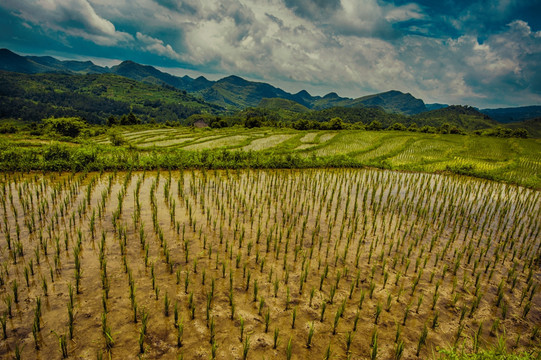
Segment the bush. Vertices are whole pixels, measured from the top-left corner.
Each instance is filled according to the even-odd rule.
[[[58,134],[69,137],[77,137],[81,132],[81,131],[87,127],[87,124],[81,118],[71,117],[69,118],[54,118],[44,119],[43,121],[45,125]]]
[[[436,133],[437,131],[437,129],[436,128],[431,126],[425,125],[419,129],[420,132],[425,133]]]
[[[402,131],[406,131],[407,129],[405,125],[401,123],[394,123],[387,129],[390,130],[395,130]]]
[[[114,146],[121,146],[127,143],[127,142],[123,136],[119,132],[115,131],[111,131],[109,134],[109,139]]]
[[[381,122],[377,121],[378,120],[373,120],[366,128],[367,130],[378,131],[382,129],[383,128]]]
[[[46,147],[43,153],[43,159],[48,162],[62,161],[69,162],[70,158],[70,151],[65,145],[61,145],[57,143],[55,143],[47,147]]]
[[[17,132],[17,128],[13,125],[11,124],[4,124],[0,126],[0,134],[12,134]]]
[[[331,130],[340,130],[345,128],[345,126],[341,118],[337,117],[333,118],[329,121],[328,128]]]

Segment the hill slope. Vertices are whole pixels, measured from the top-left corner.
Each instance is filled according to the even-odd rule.
[[[529,135],[530,136],[536,138],[541,138],[541,117],[536,118],[523,121],[509,123],[504,125],[506,127],[513,129],[522,128],[527,130]]]
[[[267,83],[250,81],[244,79],[237,76],[229,76],[216,81],[211,81],[202,76],[194,79],[188,76],[178,77],[159,70],[152,66],[142,65],[128,60],[110,68],[96,65],[90,61],[61,61],[49,56],[20,56],[6,49],[0,49],[0,70],[10,71],[30,74],[41,73],[88,74],[101,74],[112,73],[150,84],[161,85],[166,84],[175,88],[195,93],[208,102],[212,102],[221,106],[239,110],[248,107],[255,107],[265,98],[280,98],[294,101],[307,108],[320,109],[335,107],[380,107],[386,111],[404,114],[415,114],[425,110],[423,101],[412,96],[398,91],[390,91],[354,99],[341,97],[334,93],[329,93],[323,97],[311,95],[305,90],[292,94]]]
[[[541,106],[526,106],[524,107],[505,108],[491,109],[485,109],[479,110],[483,113],[489,116],[493,119],[497,121],[502,123],[506,123],[517,122],[536,118],[541,117]]]
[[[128,78],[112,74],[69,75],[63,74],[24,74],[0,71],[0,118],[10,117],[30,121],[35,121],[52,116],[81,116],[94,123],[103,122],[108,116],[126,114],[132,112],[145,120],[182,120],[193,114],[202,113],[220,113],[224,109],[215,105],[211,105],[180,90],[142,83]]]
[[[452,105],[444,108],[428,111],[412,116],[412,120],[415,122],[432,126],[440,126],[448,123],[451,125],[455,125],[467,130],[473,130],[490,128],[499,124],[486,115],[469,106]]]
[[[308,108],[294,101],[285,99],[277,98],[263,98],[258,105],[259,109],[260,108],[275,110],[285,110],[297,113],[304,113],[310,110]]]

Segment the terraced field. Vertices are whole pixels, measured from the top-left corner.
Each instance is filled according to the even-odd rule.
[[[393,131],[297,131],[289,129],[252,129],[232,128],[224,130],[196,130],[183,128],[181,129],[162,129],[131,131],[125,131],[122,135],[133,146],[142,150],[168,148],[190,150],[217,149],[272,152],[274,154],[293,154],[302,158],[342,156],[354,160],[357,164],[397,169],[430,172],[439,172],[451,169],[470,174],[480,173],[484,176],[538,188],[541,187],[541,139],[504,139],[488,137],[416,133]],[[109,143],[107,135],[102,135],[97,142],[103,144]]]

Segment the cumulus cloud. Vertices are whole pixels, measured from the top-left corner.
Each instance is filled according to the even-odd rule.
[[[522,20],[502,21],[505,12],[514,8],[516,1],[500,0],[487,7],[493,19],[483,22],[482,1],[473,2],[458,0],[451,1],[459,15],[449,15],[443,7],[432,9],[409,1],[356,0],[224,0],[219,2],[191,0],[44,0],[37,2],[7,0],[8,7],[25,21],[103,44],[115,45],[173,60],[185,67],[198,68],[203,72],[235,74],[299,90],[304,87],[317,90],[320,95],[324,91],[336,91],[342,95],[354,97],[391,89],[409,92],[430,102],[467,103],[474,105],[504,102],[508,105],[541,102],[541,76],[538,70],[541,62],[541,33]],[[492,22],[500,21],[499,26],[480,35]],[[126,31],[121,33],[114,25]]]
[[[86,39],[100,45],[112,46],[131,41],[132,36],[125,32],[117,31],[113,23],[97,14],[91,5],[87,0],[45,0],[41,1],[21,0],[7,0],[2,6],[11,10],[18,16],[28,22],[52,30],[61,32],[71,36],[74,36]]]
[[[139,40],[142,45],[142,48],[147,51],[172,59],[180,60],[181,56],[176,52],[173,49],[170,44],[165,44],[162,40],[137,32],[136,35],[137,40]]]

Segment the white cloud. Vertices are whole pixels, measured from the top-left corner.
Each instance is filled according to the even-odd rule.
[[[99,16],[87,0],[44,0],[40,1],[24,0],[7,0],[2,6],[11,10],[18,16],[24,20],[33,24],[41,26],[46,29],[57,31],[72,36],[83,38],[91,41],[99,45],[113,46],[131,41],[132,36],[125,32],[117,31],[114,25],[110,21]]]
[[[136,37],[142,44],[142,48],[147,51],[153,53],[172,59],[181,60],[181,56],[176,52],[173,49],[170,44],[165,44],[162,40],[140,33],[142,32],[137,32]]]
[[[306,88],[319,94],[336,90],[340,95],[353,97],[393,89],[409,92],[430,102],[487,104],[494,99],[506,99],[510,103],[541,102],[541,76],[538,71],[541,60],[541,32],[532,30],[526,22],[519,20],[513,21],[500,33],[489,35],[481,42],[475,32],[466,32],[456,38],[426,34],[422,36],[400,33],[400,23],[409,21],[410,29],[422,24],[410,20],[428,20],[420,5],[413,3],[397,6],[375,0],[226,0],[222,1],[170,0],[43,0],[37,3],[23,0],[21,6],[13,0],[7,0],[8,7],[28,22],[62,30],[67,34],[88,38],[97,43],[112,44],[142,50],[200,68],[202,72],[239,75],[258,79],[296,91]],[[453,20],[459,30],[479,18],[473,5]],[[502,0],[487,9],[491,14],[513,6],[513,1]],[[113,24],[132,31],[136,38],[117,30]]]

